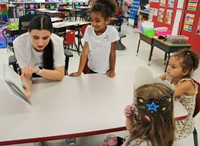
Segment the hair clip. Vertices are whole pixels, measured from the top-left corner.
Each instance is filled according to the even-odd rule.
[[[155,98],[151,98],[147,100],[142,97],[137,97],[137,101],[136,106],[138,110],[141,110],[145,112],[146,113],[151,113],[149,114],[156,113],[165,113],[169,111],[173,106],[173,93],[171,96],[171,94],[168,96],[164,96],[160,99]]]
[[[137,117],[139,114],[137,110],[133,110],[134,105],[132,104],[130,107],[131,115],[134,120],[137,120]]]

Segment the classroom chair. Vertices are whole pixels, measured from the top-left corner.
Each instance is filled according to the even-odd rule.
[[[199,113],[200,109],[200,83],[195,80],[193,80],[198,86],[198,92],[196,96],[196,103],[195,110],[193,116],[193,118]],[[196,128],[194,128],[193,134],[194,142],[194,146],[198,146],[198,134]]]
[[[72,50],[73,51],[77,51],[79,55],[80,52],[75,42],[75,30],[68,30],[66,33],[65,37],[64,38],[63,45],[64,43],[64,49]],[[74,44],[76,48],[76,50],[74,49],[73,48]]]
[[[26,32],[27,32],[28,26],[30,22],[37,14],[34,15],[29,14],[19,17],[19,25],[18,36]],[[9,56],[8,64],[12,66],[15,71],[15,72],[20,73],[18,72],[19,70],[19,64],[18,66],[17,61],[15,55],[16,54]],[[8,46],[9,49],[12,50],[13,54],[14,52],[14,50],[13,43],[9,43]]]
[[[82,44],[81,40],[83,37],[86,29],[88,25],[83,25],[80,29],[80,34],[76,34],[76,36],[80,42],[81,47],[83,48],[83,44]]]

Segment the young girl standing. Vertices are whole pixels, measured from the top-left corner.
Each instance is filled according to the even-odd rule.
[[[97,73],[106,74],[110,77],[114,77],[115,75],[116,52],[116,48],[117,42],[119,38],[118,32],[114,26],[107,25],[111,22],[111,17],[115,14],[117,9],[116,6],[116,2],[113,0],[97,0],[92,7],[90,17],[91,15],[91,26],[88,26],[84,35],[84,41],[85,39],[84,47],[81,54],[80,59],[79,67],[77,72],[71,73],[70,76],[80,76],[83,71],[85,65],[88,59],[88,73]]]
[[[194,51],[186,49],[183,49],[174,54],[170,58],[166,73],[160,76],[161,79],[169,81],[174,87],[175,88],[174,93],[174,97],[181,102],[181,103],[187,111],[188,112],[188,116],[186,119],[182,120],[176,121],[176,140],[184,138],[188,136],[193,132],[194,128],[193,111],[194,113],[196,96],[198,87],[193,81],[191,77],[192,72],[197,69],[199,64],[199,57]]]
[[[123,145],[124,146],[172,146],[174,141],[175,133],[175,126],[173,114],[173,94],[172,90],[168,87],[161,83],[152,83],[154,84],[149,84],[143,85],[136,89],[135,94],[136,103],[134,102],[135,105],[129,105],[125,108],[126,126],[127,129],[130,133],[129,137],[126,140]]]

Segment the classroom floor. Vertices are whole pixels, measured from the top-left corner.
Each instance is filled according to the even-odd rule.
[[[138,37],[139,37],[137,29],[134,29],[125,22],[124,23],[122,27],[122,32],[126,34],[126,38],[122,38],[122,43],[126,46],[126,50],[117,50],[116,72],[119,71],[133,70],[134,71],[137,67],[141,66],[145,66],[149,68],[153,72],[154,76],[158,76],[164,72],[164,52],[156,48],[154,50],[151,63],[150,62],[150,66],[148,66],[148,58],[150,50],[150,46],[144,42],[141,41],[140,46],[140,48],[138,56],[136,56],[136,52],[138,41]],[[103,142],[107,135],[111,133],[108,133],[104,134],[77,138],[77,141],[76,146],[100,146],[104,143]],[[71,52],[75,55],[70,59],[69,68],[69,73],[76,71],[78,67],[79,61],[79,57],[77,53],[78,52]],[[192,135],[187,138],[183,140],[175,142],[174,146],[193,146],[193,135]],[[0,49],[0,69],[2,69],[1,65],[3,64],[1,63],[7,63],[7,58],[10,54],[10,52],[5,49]],[[54,141],[50,141],[46,142],[45,146],[64,146],[64,141],[62,140],[56,140]],[[200,114],[195,117],[196,128],[199,133],[198,138],[200,144],[200,124],[198,124],[200,120]],[[118,136],[125,137],[128,135],[127,131],[120,131],[122,132],[118,132],[112,133]],[[194,78],[200,82],[200,76],[196,75],[200,73],[200,69],[194,74]],[[33,144],[29,143],[28,144],[24,144],[14,145],[12,146],[30,146]]]

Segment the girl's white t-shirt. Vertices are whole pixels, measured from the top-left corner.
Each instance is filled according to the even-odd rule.
[[[119,36],[118,32],[114,26],[112,26],[108,25],[106,31],[102,34],[98,36],[96,34],[93,27],[92,26],[88,26],[86,29],[83,40],[84,39],[87,43],[88,42],[89,47],[88,62],[88,67],[95,72],[104,74],[109,70],[110,66],[110,59],[111,47],[111,43],[112,43],[119,40]]]
[[[19,36],[13,41],[14,49],[17,61],[21,69],[22,68],[26,66],[31,66],[42,65],[42,60],[43,52],[38,52],[33,49],[31,39],[29,33],[30,32],[28,32]],[[53,43],[54,51],[53,50],[54,67],[60,67],[65,65],[65,59],[63,43],[63,38],[60,37],[52,33],[51,35],[51,39]]]

